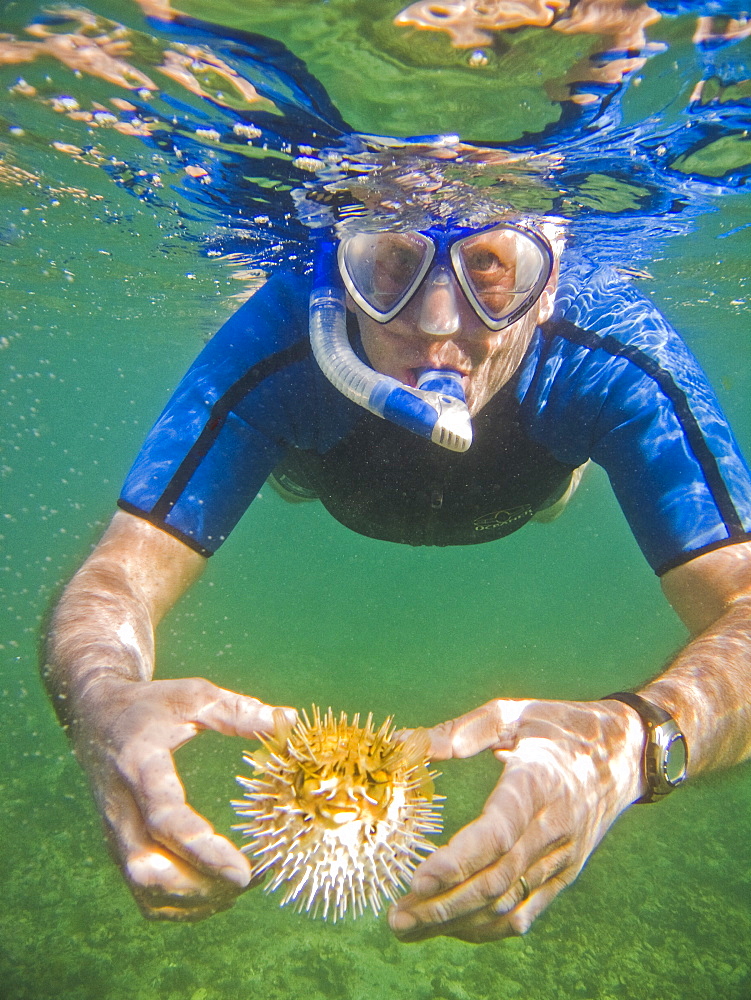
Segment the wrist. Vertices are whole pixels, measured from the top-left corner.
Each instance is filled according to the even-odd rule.
[[[611,717],[616,719],[620,734],[621,753],[617,761],[623,801],[624,805],[629,805],[641,799],[649,791],[643,765],[646,741],[646,734],[642,720],[634,709],[623,703],[603,698],[600,702],[602,707]]]
[[[98,667],[86,672],[85,676],[79,676],[70,686],[65,694],[58,695],[58,699],[65,698],[64,718],[64,727],[75,745],[80,731],[88,738],[92,731],[100,729],[109,717],[122,711],[123,705],[122,692],[129,690],[138,679],[124,674],[109,667]]]

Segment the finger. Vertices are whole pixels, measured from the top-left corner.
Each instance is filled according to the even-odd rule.
[[[508,891],[497,900],[493,907],[494,912],[501,916],[525,904],[534,895],[547,892],[549,885],[556,885],[556,894],[574,880],[578,871],[574,863],[574,845],[569,842],[557,847],[553,847],[536,862],[529,866],[512,884]]]
[[[253,697],[241,695],[212,685],[216,696],[202,706],[195,716],[195,722],[199,725],[219,732],[224,735],[251,738],[261,735],[274,735],[281,724],[288,727],[297,723],[297,713],[294,708],[270,706]]]
[[[428,730],[431,743],[431,756],[433,760],[441,760],[469,757],[488,749],[511,749],[518,729],[519,718],[530,702],[523,700],[496,699],[456,719],[442,723]]]
[[[550,879],[533,892],[527,900],[518,905],[505,916],[513,935],[521,935],[527,932],[537,918],[553,901],[561,891],[569,885],[575,876],[568,877],[563,874]]]
[[[534,921],[550,904],[557,895],[575,879],[578,869],[568,864],[571,851],[567,847],[557,851],[531,868],[527,875],[517,878],[507,893],[493,905],[489,905],[472,913],[435,924],[417,924],[409,930],[395,931],[402,943],[414,943],[438,936],[449,936],[472,943],[480,943],[525,934]],[[393,928],[392,912],[397,908],[393,905],[389,913],[389,921]]]
[[[197,922],[230,908],[235,900],[230,901],[225,905],[218,905],[192,906],[188,909],[178,906],[165,905],[161,906],[152,906],[148,903],[144,903],[136,897],[136,901],[143,917],[148,920],[155,920],[188,923]]]
[[[565,825],[556,812],[544,809],[544,803],[524,770],[500,781],[480,818],[460,831],[446,847],[441,848],[422,863],[415,874],[410,893],[397,902],[390,915],[391,928],[398,936],[413,935],[417,929],[466,921],[490,907],[497,906],[498,900],[510,894],[501,910],[508,913],[520,900],[517,889],[515,896],[513,887],[533,866],[548,858],[547,867],[540,870],[539,881],[557,871],[566,860],[560,852],[568,849],[569,839],[565,832]]]
[[[164,847],[156,843],[147,831],[140,812],[133,797],[126,786],[118,778],[113,778],[104,801],[98,796],[108,846],[115,861],[122,870],[127,883],[143,915],[150,919],[197,920],[230,907],[241,890],[234,884],[205,875],[190,866]]]
[[[447,845],[439,848],[420,864],[414,876],[410,887],[412,896],[416,899],[432,899],[463,887],[467,887],[469,882],[479,876],[509,852],[518,838],[518,832],[510,816],[498,816],[494,813],[484,812],[480,817],[459,831]],[[465,896],[477,890],[476,885],[473,890],[465,890]],[[485,900],[477,904],[484,905]]]
[[[155,844],[150,847],[145,845],[128,859],[124,871],[132,892],[143,915],[150,919],[169,920],[199,920],[231,907],[239,893],[236,888],[201,874],[164,848]]]
[[[404,944],[417,943],[441,936],[451,937],[471,943],[480,943],[515,936],[517,932],[511,926],[507,916],[497,916],[488,907],[486,911],[461,920],[457,920],[438,925],[418,926],[413,931],[396,933],[399,941]],[[388,918],[391,926],[391,910],[389,910]]]
[[[144,752],[144,747],[139,747],[137,756],[125,757],[121,763],[121,771],[143,819],[146,831],[151,838],[206,874],[225,879],[241,889],[247,887],[250,880],[250,867],[246,857],[229,840],[216,834],[209,822],[187,804],[184,788],[176,771],[171,754],[161,747],[152,746],[151,752]],[[164,734],[165,742],[171,742],[169,731]]]
[[[440,936],[448,936],[471,943],[481,943],[518,935],[524,932],[519,930],[517,922],[512,919],[517,911],[506,914],[496,914],[492,906],[488,906],[467,916],[432,925],[417,925],[410,931],[397,933],[398,938],[403,944],[415,943]],[[390,925],[392,922],[391,909],[388,914]]]
[[[189,901],[204,903],[211,897],[218,895],[216,881],[192,868],[183,860],[146,836],[137,848],[130,851],[125,867],[126,876],[139,891],[141,898],[149,901],[151,905],[169,902],[173,904],[184,897]]]
[[[480,816],[453,836],[448,844],[438,849],[420,864],[411,883],[411,892],[417,896],[431,897],[466,883],[495,864],[511,851],[545,805],[544,800],[527,770],[506,771],[490,795]],[[492,895],[486,899],[478,898],[477,905],[483,905],[491,898],[497,898],[506,887],[502,885],[488,887]],[[538,858],[537,851],[519,860],[526,867]],[[516,877],[516,870],[509,872],[509,879]]]

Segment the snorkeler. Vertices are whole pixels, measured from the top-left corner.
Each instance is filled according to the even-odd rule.
[[[273,707],[198,678],[154,680],[156,626],[202,571],[269,477],[289,497],[320,501],[343,525],[372,537],[410,545],[467,545],[495,540],[560,511],[590,459],[604,467],[638,543],[694,638],[659,677],[639,690],[585,702],[498,699],[430,730],[433,759],[464,758],[490,749],[505,767],[483,813],[418,867],[409,893],[391,909],[391,926],[404,941],[442,933],[477,942],[522,933],[576,875],[616,817],[633,802],[659,801],[686,777],[743,760],[751,751],[751,478],[707,381],[675,331],[623,276],[578,257],[555,218],[467,201],[466,211],[444,211],[439,178],[430,177],[423,215],[393,213],[390,223],[358,215],[358,195],[321,239],[312,279],[287,263],[217,332],[181,382],[133,465],[110,527],[65,591],[50,622],[43,676],[90,783],[115,857],[144,915],[154,919],[197,920],[227,908],[249,884],[249,860],[188,805],[171,754],[202,729],[250,738],[275,731]],[[280,150],[310,139],[361,155],[363,144],[289,55],[252,37],[177,18],[172,28],[192,28],[204,49],[159,49],[157,74],[171,68],[210,104],[217,135],[200,120],[210,156],[189,124],[185,102],[149,108],[150,75],[115,126],[178,156],[194,206],[214,205],[223,220],[236,204],[246,223],[269,210],[269,173],[288,169]],[[711,107],[704,121],[648,145],[649,156],[635,158],[630,134],[617,176],[664,163],[666,173],[718,126]],[[598,106],[573,101],[544,141],[557,157],[569,191],[581,163],[574,148],[554,147],[555,137],[589,128]],[[220,101],[254,67],[253,86],[268,101],[272,67],[280,78],[274,112]],[[641,188],[660,202],[640,202],[640,210],[670,219],[688,184],[684,171],[672,185]],[[122,71],[123,47],[95,24],[91,43],[64,49],[103,67],[97,48],[107,44]],[[304,192],[290,227],[316,208],[315,187],[298,174],[274,177],[279,189]],[[362,189],[386,183],[367,155],[360,175],[347,164],[341,175]],[[255,141],[275,150],[260,181],[241,153]],[[153,172],[127,169],[127,182],[137,194]],[[94,109],[87,127],[102,128],[115,116]],[[505,175],[502,149],[479,153]],[[744,183],[744,165],[723,175],[723,184]],[[59,36],[42,25],[35,34],[48,48]],[[447,144],[435,153],[438,164],[461,152]],[[335,206],[342,187],[319,185]],[[138,196],[156,204],[158,193],[148,185]],[[75,155],[93,158],[97,150],[83,145]],[[411,175],[408,149],[399,176]],[[203,91],[219,72],[221,87]],[[538,151],[529,135],[518,146]]]
[[[153,681],[155,625],[202,571],[269,476],[306,498],[317,497],[342,524],[371,537],[415,545],[474,544],[500,538],[555,505],[590,458],[605,468],[633,532],[675,609],[695,637],[660,676],[635,693],[616,693],[591,702],[498,699],[429,731],[435,760],[493,751],[505,768],[481,815],[420,865],[407,895],[391,908],[391,927],[405,941],[443,933],[476,942],[522,933],[575,876],[614,820],[631,803],[657,801],[689,776],[742,760],[751,752],[751,478],[710,388],[688,350],[658,311],[619,275],[568,255],[555,221],[510,213],[480,220],[429,218],[418,228],[359,229],[356,216],[322,243],[313,279],[278,271],[220,330],[191,367],[149,436],[126,481],[116,515],[102,540],[65,591],[50,625],[46,680],[92,785],[116,858],[145,916],[197,920],[231,905],[250,880],[247,859],[187,805],[171,753],[203,728],[248,737],[274,729],[272,707],[197,679]]]

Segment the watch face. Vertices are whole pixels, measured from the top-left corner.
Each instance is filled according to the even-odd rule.
[[[680,783],[685,777],[687,762],[687,753],[685,739],[681,733],[674,735],[667,745],[664,754],[663,773],[670,786]]]

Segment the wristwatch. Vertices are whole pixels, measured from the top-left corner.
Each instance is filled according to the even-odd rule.
[[[635,802],[648,803],[661,799],[686,779],[688,760],[688,749],[685,738],[678,725],[668,712],[638,695],[628,692],[616,692],[600,700],[618,700],[631,707],[640,715],[647,733],[643,759],[643,772],[647,787],[646,793]]]

